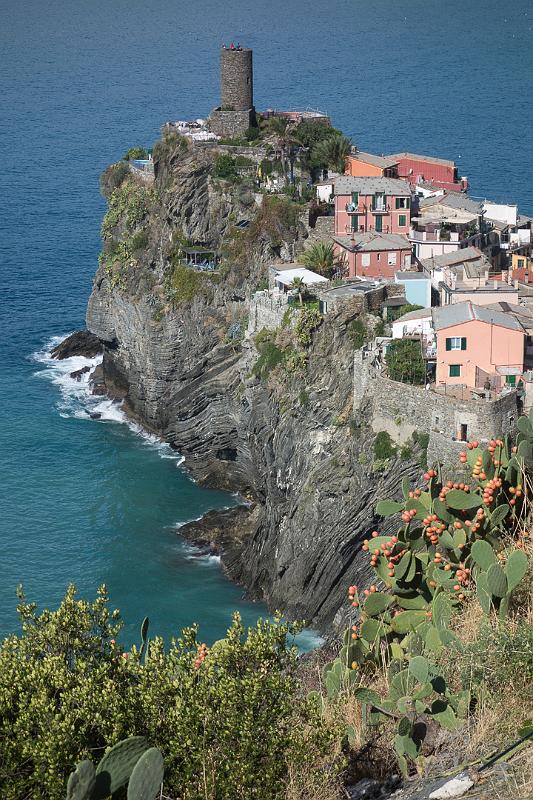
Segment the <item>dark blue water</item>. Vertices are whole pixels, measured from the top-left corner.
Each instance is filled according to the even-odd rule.
[[[199,489],[184,476],[171,455],[118,422],[93,422],[83,418],[82,401],[62,375],[33,358],[53,337],[81,327],[99,249],[99,224],[105,207],[98,193],[98,174],[133,145],[152,145],[164,120],[205,116],[218,100],[218,48],[233,39],[254,48],[256,107],[319,107],[361,147],[376,152],[414,150],[457,159],[461,173],[470,177],[473,194],[518,203],[522,212],[533,213],[531,181],[533,110],[532,3],[528,0],[449,0],[445,4],[422,0],[368,4],[346,0],[324,3],[313,0],[185,3],[181,0],[94,0],[90,3],[32,0],[15,4],[0,0],[0,140],[2,159],[0,194],[0,344],[1,386],[0,427],[0,634],[14,628],[14,586],[23,581],[29,595],[43,604],[56,603],[71,580],[86,594],[105,581],[132,631],[145,614],[150,614],[154,630],[167,636],[196,619],[207,638],[221,635],[235,607],[251,622],[263,609],[243,601],[240,590],[227,582],[215,562],[196,558],[175,533],[175,524],[234,501],[221,493]]]

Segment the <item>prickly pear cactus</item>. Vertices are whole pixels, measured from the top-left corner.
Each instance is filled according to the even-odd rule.
[[[106,753],[98,765],[96,772],[96,781],[91,800],[104,800],[128,782],[136,764],[144,752],[149,749],[149,744],[143,736],[134,736],[119,742]]]
[[[348,597],[358,619],[344,634],[344,643],[338,659],[326,668],[324,678],[329,697],[345,690],[361,694],[359,668],[367,661],[388,665],[390,672],[390,692],[387,698],[359,699],[370,708],[369,719],[385,714],[399,719],[396,747],[400,765],[405,772],[408,759],[417,759],[422,746],[424,726],[417,723],[421,716],[453,730],[468,711],[469,696],[451,694],[431,659],[444,648],[456,646],[456,638],[449,628],[450,618],[469,597],[476,595],[484,612],[490,615],[496,608],[503,617],[507,612],[511,594],[527,572],[528,560],[519,543],[509,552],[509,538],[522,527],[527,485],[525,470],[533,465],[533,410],[529,417],[520,419],[517,445],[511,446],[510,438],[491,440],[485,450],[473,441],[459,457],[462,467],[471,473],[462,481],[445,481],[440,468],[426,471],[422,488],[411,489],[408,481],[402,481],[403,502],[384,500],[377,504],[376,514],[386,517],[399,514],[402,523],[395,535],[382,535],[376,530],[362,545],[385,592],[375,583],[361,593],[355,585],[349,587]]]
[[[144,752],[137,762],[134,768],[128,783],[127,800],[153,800],[158,795],[163,780],[164,770],[163,756],[157,748],[151,748]]]
[[[67,800],[91,800],[96,780],[96,771],[93,763],[89,760],[85,760],[78,763],[75,770],[69,777],[67,785]]]

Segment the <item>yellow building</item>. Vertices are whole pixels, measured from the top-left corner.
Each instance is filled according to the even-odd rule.
[[[533,259],[527,255],[514,253],[516,254],[512,254],[511,259],[512,270],[522,269],[526,269],[531,270],[533,267]]]

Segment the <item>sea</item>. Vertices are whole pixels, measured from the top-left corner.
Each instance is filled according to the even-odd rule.
[[[183,626],[197,622],[205,642],[222,636],[236,609],[248,625],[267,612],[226,579],[218,559],[195,549],[179,535],[179,526],[211,509],[231,506],[239,500],[230,494],[198,487],[185,473],[179,454],[126,421],[118,405],[89,395],[86,380],[75,382],[69,373],[89,363],[81,358],[55,363],[50,357],[51,347],[67,334],[82,327],[100,246],[100,225],[105,206],[98,187],[99,174],[132,146],[152,146],[164,121],[205,117],[218,102],[218,50],[224,42],[253,47],[255,104],[258,109],[320,109],[362,149],[378,153],[414,151],[457,160],[460,174],[469,176],[472,196],[519,204],[520,212],[533,214],[533,103],[532,0],[416,0],[363,3],[358,0],[299,0],[239,1],[131,0],[29,0],[0,3],[0,637],[18,629],[15,591],[19,583],[40,608],[57,606],[69,583],[75,583],[81,597],[93,597],[99,584],[107,584],[113,606],[122,609],[125,643],[137,641],[140,621],[149,615],[152,635],[177,636]],[[299,643],[305,649],[318,641],[312,631]],[[88,411],[100,412],[99,420],[90,419]]]

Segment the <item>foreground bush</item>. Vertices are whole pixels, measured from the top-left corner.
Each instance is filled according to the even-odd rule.
[[[0,795],[3,800],[30,798],[63,799],[67,779],[76,762],[87,757],[99,761],[105,748],[131,735],[144,735],[151,746],[160,748],[165,761],[165,795],[182,799],[284,798],[289,775],[311,769],[309,761],[325,750],[328,739],[314,704],[300,697],[295,672],[298,653],[290,646],[291,628],[284,623],[259,622],[245,633],[237,614],[225,638],[209,649],[198,641],[196,628],[187,629],[165,649],[162,639],[149,640],[144,657],[135,647],[127,653],[114,641],[121,627],[118,612],[110,613],[105,589],[101,589],[95,602],[79,600],[71,586],[58,610],[37,614],[34,605],[21,603],[22,635],[8,637],[0,648]]]

